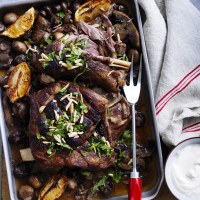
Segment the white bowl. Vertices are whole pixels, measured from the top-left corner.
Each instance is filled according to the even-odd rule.
[[[194,137],[196,138],[191,138],[184,141],[177,145],[170,153],[167,159],[165,167],[165,176],[166,182],[170,190],[177,199],[184,200],[200,200],[200,195],[196,195],[194,196],[193,194],[188,196],[188,194],[186,189],[184,190],[186,194],[184,194],[183,189],[181,192],[180,185],[182,184],[177,184],[174,177],[179,175],[179,172],[174,174],[175,171],[173,171],[174,169],[173,164],[175,163],[175,159],[177,159],[178,155],[180,155],[181,150],[184,151],[185,147],[192,145],[197,144],[200,146],[200,137]],[[183,154],[187,157],[185,157],[186,163],[188,159],[190,159],[193,153],[192,151],[191,154],[187,155]],[[180,166],[180,170],[183,170],[185,166],[183,166],[184,164],[186,165],[188,164],[183,162],[183,165]],[[188,187],[192,186],[190,185],[192,184],[188,184]],[[194,191],[191,192],[194,193],[198,190],[196,190]],[[199,184],[200,182],[200,176],[199,178]],[[198,167],[199,167],[200,170],[200,164]],[[200,188],[200,183],[199,186],[198,188]],[[200,158],[196,158],[199,159],[200,159]],[[178,168],[179,170],[179,165]],[[192,189],[193,190],[194,190],[194,188]],[[187,187],[187,184],[186,185]]]

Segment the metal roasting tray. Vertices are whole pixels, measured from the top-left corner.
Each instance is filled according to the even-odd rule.
[[[164,176],[163,167],[163,163],[161,147],[160,143],[160,139],[157,127],[153,96],[152,91],[151,80],[148,61],[143,31],[143,20],[145,17],[137,1],[138,0],[114,0],[114,2],[121,2],[127,4],[129,9],[129,15],[132,15],[135,23],[140,33],[141,43],[141,48],[143,56],[143,72],[142,89],[138,107],[144,110],[146,114],[146,125],[147,123],[146,131],[149,135],[145,135],[142,137],[149,137],[154,141],[156,146],[156,150],[154,153],[154,165],[151,172],[152,176],[150,179],[148,184],[143,189],[142,195],[142,199],[146,200],[155,198],[158,193],[163,180],[163,174]],[[12,153],[12,149],[8,141],[8,133],[6,125],[4,119],[4,113],[2,103],[2,91],[0,87],[0,127],[3,145],[7,173],[10,195],[11,200],[17,200],[17,182],[13,176],[12,161],[13,160]],[[28,0],[30,1],[22,0],[17,1],[2,3],[0,6],[0,17],[8,11],[14,11],[25,10],[31,6],[36,6],[46,3],[56,2],[52,0]],[[109,200],[114,200],[121,199],[119,200],[127,199],[127,195],[123,196],[120,196],[109,198]],[[140,130],[138,134],[144,134]]]

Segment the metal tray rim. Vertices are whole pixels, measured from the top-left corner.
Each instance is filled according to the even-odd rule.
[[[164,178],[164,173],[163,162],[162,153],[159,134],[156,122],[156,117],[155,113],[153,96],[149,66],[144,37],[142,24],[140,11],[139,6],[137,0],[132,0],[135,6],[136,13],[139,32],[140,32],[142,50],[143,54],[145,72],[147,81],[148,90],[150,98],[150,106],[152,110],[153,124],[155,135],[155,139],[157,148],[158,158],[158,164],[160,172],[160,176],[158,181],[150,191],[146,191],[142,193],[142,199],[144,200],[148,200],[152,199],[156,197],[159,191]],[[11,156],[11,152],[10,147],[8,143],[7,132],[7,130],[4,118],[4,113],[2,103],[2,92],[0,88],[0,129],[2,138],[6,167],[7,172],[9,189],[10,193],[11,200],[15,200],[18,198],[17,195],[15,181],[14,177],[12,174]],[[36,3],[40,3],[49,2],[53,0],[29,0],[29,3],[25,0],[20,0],[16,1],[16,0],[15,1],[3,3],[0,5],[0,9],[6,7],[22,5],[26,5]],[[123,199],[127,199],[127,195],[124,195],[124,196],[109,198],[111,200]]]

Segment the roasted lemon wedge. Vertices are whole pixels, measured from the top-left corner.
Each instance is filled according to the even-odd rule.
[[[80,8],[76,11],[75,16],[75,21],[77,22],[82,21],[86,22],[90,22],[96,18],[99,15],[106,12],[108,9],[111,3],[111,1],[109,0],[91,0],[79,7]]]
[[[24,34],[26,32],[33,26],[35,15],[35,10],[32,6],[30,9],[18,18],[16,22],[10,25],[1,35],[6,36],[10,38],[17,38]]]
[[[0,69],[0,79],[5,77],[7,72],[7,69]]]
[[[66,176],[64,176],[58,177],[61,175],[53,175],[53,176],[49,178],[45,185],[41,190],[39,194],[38,200],[53,200],[58,198],[64,193],[65,189],[67,186],[68,181]]]
[[[7,95],[12,103],[14,102],[25,95],[27,92],[30,85],[31,77],[31,72],[29,67],[27,63],[25,62],[21,62],[23,63],[18,64],[12,71],[9,77],[7,85]]]

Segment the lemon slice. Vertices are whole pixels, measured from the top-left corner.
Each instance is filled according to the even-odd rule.
[[[24,96],[27,92],[30,85],[31,77],[31,72],[29,67],[27,63],[25,62],[21,62],[23,63],[18,64],[12,71],[9,77],[7,85],[7,95],[12,103]]]
[[[90,22],[96,18],[99,15],[106,12],[110,6],[111,2],[110,0],[91,0],[87,2],[86,3],[79,7],[75,14],[75,21],[77,22],[82,21],[86,22]]]
[[[24,34],[26,32],[33,26],[35,15],[35,10],[32,6],[30,9],[18,18],[16,22],[10,25],[1,35],[6,36],[10,38],[17,38]]]
[[[0,69],[0,79],[5,77],[7,72],[7,69]]]

